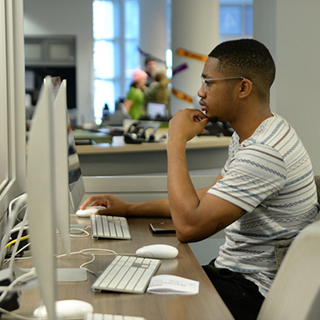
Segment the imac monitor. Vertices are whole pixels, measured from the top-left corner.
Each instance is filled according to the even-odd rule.
[[[68,136],[67,140],[68,142],[68,174],[69,184],[70,204],[71,208],[70,209],[70,213],[75,213],[79,207],[85,193],[85,189],[79,159],[76,149],[76,146],[72,131],[71,125],[69,120],[68,127]]]
[[[51,77],[45,77],[30,129],[28,145],[27,172],[26,182],[28,199],[27,204],[27,209],[31,248],[42,298],[46,307],[50,319],[55,319],[55,310],[54,305],[56,298],[56,280],[60,278],[56,268],[56,231],[58,227],[66,251],[70,250],[70,235],[69,231],[70,211],[70,195],[79,182],[84,194],[84,189],[82,177],[79,173],[80,166],[75,164],[75,157],[73,152],[70,160],[68,153],[71,149],[68,140],[70,136],[66,104],[66,82],[62,83],[55,98],[54,95],[54,88]],[[69,183],[70,167],[72,167],[73,177],[72,182]],[[72,191],[68,188],[72,184]],[[77,205],[76,201],[72,204]],[[81,272],[81,281],[83,276]],[[81,269],[77,270],[86,271]]]
[[[61,83],[59,78],[52,78],[52,80],[55,96],[53,107],[54,140],[54,162],[56,197],[56,215],[57,225],[63,245],[67,254],[70,255],[70,239],[69,232],[70,226],[69,209],[68,164],[68,152],[67,133],[68,121],[66,101],[66,79]]]
[[[54,173],[55,171],[56,205],[56,217],[58,230],[67,255],[71,254],[70,233],[70,213],[73,213],[78,207],[84,195],[84,185],[78,157],[76,150],[70,122],[67,110],[67,83],[64,79],[56,90],[56,96],[54,102],[54,116],[55,156]],[[59,268],[57,271],[57,281],[83,281],[87,279],[85,270],[78,268]]]
[[[56,207],[55,164],[55,153],[53,115],[53,86],[50,77],[46,77],[42,87],[32,123],[30,131],[28,143],[27,174],[26,184],[28,197],[27,202],[27,209],[31,247],[33,258],[33,263],[35,267],[39,283],[40,291],[50,319],[55,319],[55,309],[54,305],[56,298],[56,288],[55,284],[56,280],[56,260],[55,256],[56,250]]]
[[[57,185],[59,185],[59,190],[56,191],[60,193],[61,197],[57,197],[58,201],[68,195],[68,203],[70,200],[70,213],[75,213],[80,204],[85,192],[83,179],[78,155],[76,149],[75,141],[72,132],[71,123],[67,111],[67,83],[64,79],[61,84],[54,82],[55,91],[57,92],[54,103],[54,118],[56,139],[56,152],[57,156],[56,163],[56,167],[59,172],[56,176],[57,181]],[[65,204],[63,204],[62,209],[65,208]],[[66,184],[69,187],[66,189]]]
[[[149,102],[147,105],[147,116],[151,117],[150,118],[150,119],[155,120],[158,118],[166,118],[166,104],[153,102]]]

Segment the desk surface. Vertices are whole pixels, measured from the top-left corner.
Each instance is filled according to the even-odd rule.
[[[232,316],[198,262],[187,244],[180,243],[174,235],[153,235],[149,228],[149,223],[164,220],[152,218],[148,219],[128,218],[132,240],[93,240],[89,237],[83,238],[71,238],[71,251],[75,252],[87,248],[98,248],[111,249],[119,253],[133,253],[138,248],[146,244],[161,243],[169,244],[178,248],[179,252],[177,259],[163,260],[157,274],[169,274],[189,278],[200,282],[199,294],[186,296],[176,295],[134,294],[104,293],[94,293],[91,288],[91,284],[95,281],[96,277],[88,272],[88,281],[75,283],[58,283],[58,300],[65,299],[77,299],[90,302],[94,308],[94,312],[138,316],[144,317],[148,320],[159,319],[163,320],[210,319],[233,319]],[[39,303],[40,299],[38,288],[34,288],[27,291],[23,291],[21,299],[21,307],[16,312],[22,315],[30,316]],[[92,258],[77,254],[71,256],[69,260],[65,258],[58,258],[58,267],[77,267]],[[100,271],[105,269],[110,258],[100,256],[91,264],[86,267],[94,271]],[[89,219],[78,218],[76,223],[90,225]],[[28,261],[20,262],[25,267],[32,263]],[[61,244],[58,243],[58,250],[61,250]]]
[[[143,152],[158,151],[162,151],[166,150],[166,140],[159,142],[150,143],[134,144],[125,144],[123,136],[114,136],[113,139],[112,144],[103,143],[91,145],[77,145],[76,147],[78,154],[90,154],[113,153]],[[197,136],[188,142],[186,148],[189,149],[198,149],[211,148],[228,147],[230,142],[230,137],[226,137],[222,136],[221,137],[211,136]]]

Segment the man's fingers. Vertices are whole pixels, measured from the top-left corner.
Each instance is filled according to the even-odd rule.
[[[97,197],[93,196],[87,199],[81,204],[80,209],[82,209],[82,210],[86,208],[89,204],[95,205],[95,201],[97,200]]]

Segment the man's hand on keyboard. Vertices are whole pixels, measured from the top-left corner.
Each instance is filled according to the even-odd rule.
[[[80,207],[81,210],[84,210],[87,206],[91,205],[92,206],[102,206],[106,207],[106,209],[100,210],[96,213],[102,215],[124,216],[128,213],[128,211],[129,203],[118,198],[112,195],[106,195],[96,195],[92,196],[84,201]]]

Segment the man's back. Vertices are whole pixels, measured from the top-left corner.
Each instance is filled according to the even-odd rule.
[[[265,295],[272,282],[277,270],[274,254],[274,245],[281,240],[294,238],[298,232],[315,219],[318,212],[316,190],[311,162],[305,149],[293,128],[281,117],[275,115],[262,123],[251,137],[239,145],[236,133],[231,142],[228,161],[222,172],[223,178],[209,192],[235,204],[247,211],[241,218],[226,228],[226,243],[221,249],[220,254],[216,262],[216,267],[227,267],[233,271],[243,273],[249,279],[258,285],[261,293]]]

